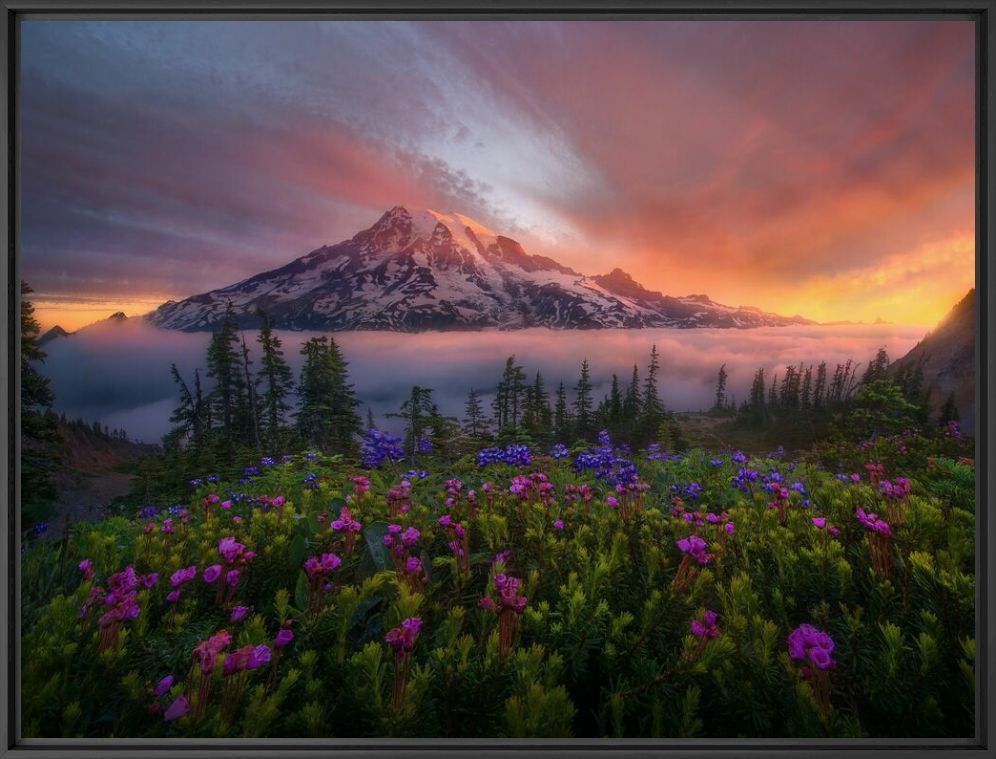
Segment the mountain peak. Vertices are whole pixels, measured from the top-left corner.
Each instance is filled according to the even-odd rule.
[[[394,205],[370,227],[337,244],[323,246],[284,265],[225,287],[160,306],[148,319],[157,326],[188,331],[212,330],[223,317],[228,303],[232,302],[239,325],[246,329],[258,326],[257,310],[264,305],[274,327],[286,329],[429,331],[438,330],[553,328],[572,329],[675,327],[743,328],[792,324],[800,320],[714,304],[702,295],[702,303],[668,297],[644,287],[619,267],[602,276],[588,277],[551,258],[529,253],[522,244],[459,212]]]
[[[609,292],[625,297],[643,300],[656,301],[663,299],[662,293],[646,289],[628,273],[617,266],[607,274],[593,277],[594,281]]]

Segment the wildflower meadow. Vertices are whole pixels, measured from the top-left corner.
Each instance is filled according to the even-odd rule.
[[[822,443],[805,454],[627,448],[603,431],[595,443],[543,446],[512,442],[448,459],[420,440],[406,457],[399,437],[371,428],[356,458],[304,452],[263,457],[232,474],[205,473],[189,482],[183,499],[72,527],[62,539],[30,542],[22,555],[24,736],[152,737],[363,736],[496,737],[804,737],[969,736],[974,731],[975,476],[971,447],[953,422],[938,432],[909,430],[863,443]]]

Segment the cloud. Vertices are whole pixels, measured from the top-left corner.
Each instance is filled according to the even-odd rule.
[[[397,410],[413,384],[431,387],[443,413],[461,417],[467,392],[476,387],[488,403],[508,355],[514,355],[532,380],[536,371],[541,371],[551,396],[562,381],[572,400],[582,358],[589,358],[596,401],[609,392],[613,373],[625,389],[635,363],[643,378],[651,347],[656,344],[661,357],[660,386],[663,400],[676,411],[709,408],[718,367],[726,363],[730,392],[743,399],[756,368],[765,368],[767,377],[789,365],[814,364],[825,359],[831,366],[849,359],[864,363],[882,346],[895,358],[905,354],[927,331],[925,327],[885,325],[855,325],[830,328],[806,326],[749,330],[693,329],[558,331],[538,329],[509,332],[399,334],[388,332],[339,333],[334,336],[350,366],[350,375],[364,408],[372,408],[382,426],[392,424],[383,415]],[[210,335],[159,330],[136,319],[121,323],[101,323],[68,338],[60,338],[46,345],[48,356],[41,369],[52,381],[58,411],[127,430],[132,437],[155,442],[169,429],[169,415],[176,405],[177,392],[169,371],[173,362],[189,384],[199,367],[204,381],[204,352]],[[297,375],[301,367],[300,346],[311,334],[281,332],[285,355]],[[247,343],[255,356],[255,335],[246,332]]]
[[[831,288],[918,250],[974,234],[974,27],[968,20],[909,21],[661,21],[273,22],[27,21],[22,33],[22,258],[24,272],[41,294],[117,298],[167,293],[182,297],[233,282],[355,233],[396,203],[460,210],[579,270],[598,274],[620,265],[649,287],[675,294],[703,291],[724,302],[805,313],[815,293],[823,299],[813,312],[866,318],[888,305],[905,319],[933,322],[947,306],[923,303],[916,291],[860,302],[854,294]],[[967,288],[973,278],[971,263],[961,260],[933,276],[946,293]]]

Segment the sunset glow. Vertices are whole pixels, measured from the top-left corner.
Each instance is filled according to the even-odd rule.
[[[22,274],[35,287],[41,325],[73,329],[116,312],[144,313],[163,301],[219,288],[355,234],[396,204],[461,214],[583,273],[601,274],[620,266],[646,287],[673,295],[706,293],[715,301],[815,319],[933,324],[974,284],[974,31],[970,21],[402,22],[25,22],[22,28]]]

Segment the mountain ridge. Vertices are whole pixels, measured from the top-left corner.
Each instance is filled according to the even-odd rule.
[[[323,246],[280,266],[223,287],[178,301],[168,301],[144,318],[158,327],[187,331],[210,330],[218,326],[230,301],[240,327],[258,327],[260,308],[277,328],[296,330],[390,330],[403,332],[526,328],[583,329],[667,327],[684,328],[744,328],[816,323],[799,316],[787,317],[750,307],[732,307],[717,303],[703,295],[676,297],[647,289],[618,267],[603,275],[587,276],[549,257],[528,253],[521,244],[459,213],[444,213],[428,209],[412,212],[400,205],[389,209],[370,227],[337,244]]]

